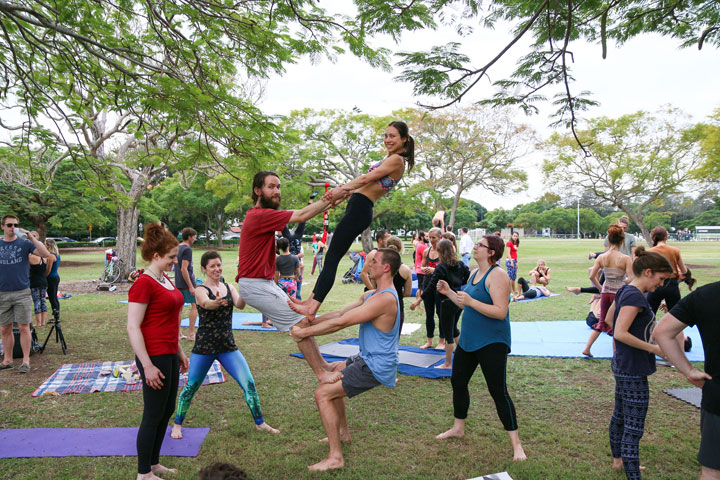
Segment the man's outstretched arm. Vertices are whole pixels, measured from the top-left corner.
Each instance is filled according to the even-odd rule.
[[[306,206],[300,210],[294,210],[290,219],[289,219],[288,223],[294,223],[305,222],[310,219],[322,212],[330,207],[330,202],[322,200],[313,203]]]
[[[317,324],[304,328],[293,326],[290,330],[290,334],[296,342],[308,337],[330,334],[350,326],[367,322],[379,317],[390,309],[395,303],[394,298],[387,296],[383,296],[378,298],[372,298],[363,304],[351,309],[340,315]]]

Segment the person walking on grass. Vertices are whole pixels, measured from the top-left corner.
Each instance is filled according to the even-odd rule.
[[[176,268],[175,275],[175,284],[184,297],[184,303],[190,304],[189,324],[187,332],[187,336],[181,334],[181,339],[186,339],[192,342],[195,341],[195,325],[198,314],[195,297],[196,283],[192,259],[192,247],[197,238],[197,232],[193,228],[187,227],[182,230],[181,236],[183,240],[178,249],[178,260],[179,268]]]
[[[615,391],[615,405],[609,425],[609,434],[610,446],[613,459],[613,468],[617,469],[624,468],[627,480],[641,480],[641,469],[639,461],[639,444],[644,432],[644,424],[649,403],[649,391],[648,376],[656,371],[655,355],[663,357],[663,350],[651,340],[655,321],[655,317],[644,293],[654,291],[673,273],[673,269],[665,258],[658,253],[646,251],[641,245],[635,252],[636,258],[632,265],[633,277],[632,281],[618,290],[613,305],[607,313],[608,317],[613,318],[615,347],[611,365],[616,384]]]
[[[428,232],[429,247],[425,249],[422,254],[422,258],[421,267],[424,277],[423,285],[418,284],[420,289],[424,291],[427,287],[431,277],[440,260],[437,245],[442,238],[442,231],[437,227],[433,227]],[[419,347],[423,349],[433,348],[433,342],[435,327],[435,323],[436,303],[435,298],[436,292],[425,296],[421,295],[425,309],[427,340],[425,344]],[[438,348],[444,350],[444,339],[440,337]]]
[[[359,325],[359,339],[360,353],[334,365],[334,370],[343,374],[340,382],[319,385],[315,392],[315,398],[326,434],[330,450],[327,458],[307,468],[312,471],[320,471],[343,468],[344,464],[341,442],[349,443],[351,439],[346,414],[345,397],[351,398],[379,385],[384,385],[391,388],[395,386],[397,373],[400,321],[399,299],[392,281],[401,266],[400,254],[392,249],[380,249],[370,261],[370,274],[375,281],[378,289],[365,292],[359,300],[343,309],[318,316],[307,328],[291,327],[290,334],[295,341],[300,342],[318,335],[326,335],[354,325]]]
[[[35,252],[42,258],[46,258],[51,254],[39,239],[37,233],[19,228],[19,219],[13,215],[4,215],[2,219],[3,238],[0,242],[0,333],[4,349],[4,358],[0,366],[0,370],[13,369],[13,353],[15,340],[13,332],[13,322],[17,322],[20,333],[20,340],[23,356],[22,364],[18,369],[18,373],[28,373],[30,369],[31,337],[30,326],[33,314],[33,302],[30,288],[29,269],[29,254]],[[27,235],[28,240],[19,238],[18,234]]]
[[[511,282],[511,287],[512,293],[516,296],[520,295],[520,291],[516,287],[516,283],[518,267],[518,250],[520,241],[518,232],[513,232],[510,239],[506,244],[507,252],[506,266],[507,274]]]
[[[506,378],[507,356],[510,351],[511,341],[509,310],[510,283],[506,273],[495,264],[502,257],[504,248],[502,238],[494,235],[486,235],[474,246],[473,255],[478,267],[472,274],[463,291],[454,292],[445,281],[438,281],[438,292],[446,296],[463,311],[461,331],[453,362],[451,380],[453,395],[454,422],[452,428],[436,436],[440,440],[463,437],[470,404],[469,383],[479,364],[501,421],[509,436],[513,450],[513,459],[518,462],[527,459],[519,438],[517,419],[514,405],[507,389]]]
[[[179,343],[180,315],[184,301],[183,296],[166,274],[177,264],[178,240],[159,223],[151,223],[146,228],[140,256],[150,264],[133,284],[128,295],[128,320],[127,329],[130,343],[135,353],[135,359],[143,384],[143,414],[137,437],[138,480],[159,480],[158,475],[178,472],[159,464],[159,455],[170,417],[174,413],[179,381],[179,372],[186,373],[189,367],[188,360]]]

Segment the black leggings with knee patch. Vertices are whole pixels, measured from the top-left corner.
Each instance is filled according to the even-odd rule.
[[[174,411],[178,389],[179,375],[179,362],[177,354],[150,356],[153,365],[159,369],[164,376],[162,389],[156,390],[147,385],[143,366],[136,356],[136,363],[143,382],[143,393],[144,407],[142,420],[137,435],[138,473],[145,474],[151,472],[151,465],[159,464],[159,456],[162,443],[168,426],[168,422]]]
[[[468,385],[478,365],[480,365],[490,393],[494,401],[498,415],[506,431],[513,431],[518,429],[515,408],[507,390],[506,381],[506,375],[507,355],[510,349],[503,343],[493,343],[475,351],[467,352],[458,345],[455,352],[452,371],[451,382],[453,389],[453,397],[454,417],[458,419],[466,419],[470,403],[470,399]]]

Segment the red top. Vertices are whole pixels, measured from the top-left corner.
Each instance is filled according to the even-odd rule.
[[[244,222],[239,245],[238,274],[237,278],[257,278],[272,279],[275,271],[276,261],[275,231],[281,231],[287,225],[294,211],[288,211],[254,207],[247,212]]]
[[[510,258],[514,260],[518,260],[517,253],[518,249],[516,245],[511,241],[513,240],[509,240],[506,245],[506,246],[509,250]]]
[[[414,264],[414,270],[416,274],[422,274],[422,259],[423,253],[429,246],[423,242],[418,242],[416,246],[416,252]]]
[[[184,304],[184,297],[177,288],[169,290],[147,275],[141,274],[129,290],[128,302],[148,304],[145,315],[140,326],[148,355],[152,356],[178,353],[178,342],[180,314]],[[167,275],[163,274],[166,280],[174,287]]]

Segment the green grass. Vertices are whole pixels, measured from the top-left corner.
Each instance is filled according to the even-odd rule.
[[[197,458],[162,458],[163,463],[180,469],[179,479],[191,479],[201,467],[214,461],[228,461],[244,467],[253,479],[302,479],[306,478],[373,479],[407,478],[463,479],[505,470],[515,479],[625,478],[612,470],[606,429],[613,406],[613,383],[609,360],[562,359],[511,357],[508,362],[508,387],[518,412],[519,430],[529,461],[513,464],[510,446],[479,370],[471,383],[472,400],[465,439],[440,442],[433,437],[452,425],[452,395],[450,381],[401,376],[396,390],[381,387],[348,401],[348,417],[354,443],[343,448],[347,465],[342,471],[317,475],[306,472],[306,466],[325,457],[328,447],[316,441],[325,435],[312,396],[317,382],[305,362],[288,356],[297,350],[289,336],[271,333],[235,332],[236,342],[247,359],[255,377],[266,421],[283,432],[276,437],[256,432],[238,386],[230,379],[224,384],[203,387],[196,396],[185,422],[186,427],[210,426],[211,430]],[[66,357],[52,341],[44,354],[32,356],[33,372],[24,376],[13,371],[0,373],[1,428],[66,427],[117,427],[138,426],[142,411],[141,393],[102,393],[33,398],[30,393],[62,363],[130,359],[133,355],[125,333],[126,307],[116,302],[126,296],[100,292],[90,295],[77,295],[61,303],[64,332],[70,348]],[[642,463],[647,466],[647,479],[694,479],[700,470],[695,458],[699,441],[699,410],[662,393],[662,389],[689,385],[679,373],[664,367],[650,378],[651,403],[641,447]],[[586,318],[588,296],[576,296],[563,291],[565,285],[587,285],[588,251],[601,249],[600,240],[522,240],[518,267],[523,275],[542,257],[552,268],[551,290],[563,296],[541,301],[511,305],[512,321],[577,320]],[[135,478],[136,458],[76,458],[5,459],[0,464],[0,478],[110,479]],[[710,267],[693,269],[701,285],[720,278],[720,258],[717,244],[707,243],[678,243],[686,263]],[[101,252],[62,255],[63,260],[90,263],[59,270],[63,282],[99,278],[103,262]],[[341,285],[339,279],[322,310],[337,309],[361,295],[361,285]],[[236,251],[223,251],[227,278],[234,278]],[[318,339],[320,344],[357,335],[357,327]],[[402,336],[402,343],[420,346],[426,334],[423,327],[411,336]],[[424,323],[424,314],[407,310],[407,322]],[[337,272],[340,278],[351,262],[346,258]],[[195,263],[198,273],[201,250],[195,250]],[[306,282],[315,280],[306,266]],[[38,329],[43,341],[47,328]],[[304,287],[306,296],[311,290],[311,284]]]

